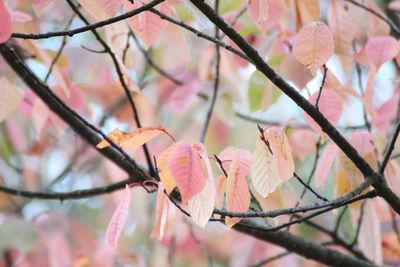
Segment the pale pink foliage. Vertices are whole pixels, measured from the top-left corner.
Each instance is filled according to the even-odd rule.
[[[0,0],[0,44],[5,42],[6,41],[11,37],[12,31],[11,17],[10,12],[5,2],[4,1],[6,0]]]
[[[293,45],[293,54],[297,60],[307,67],[313,75],[323,64],[325,64],[328,60],[333,54],[334,46],[333,36],[329,28],[323,22],[317,21],[308,24],[304,26],[296,36],[295,41]]]
[[[131,201],[131,191],[128,185],[126,185],[124,195],[113,214],[113,215],[108,225],[105,235],[105,240],[112,248],[116,250],[118,245],[118,242],[129,214],[129,209]]]
[[[326,177],[335,159],[338,152],[338,149],[335,143],[330,143],[328,144],[327,144],[318,161],[315,173],[315,185],[318,187],[324,187],[325,185]]]

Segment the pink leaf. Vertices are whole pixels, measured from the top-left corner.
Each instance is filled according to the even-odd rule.
[[[204,227],[210,218],[212,214],[215,205],[216,199],[216,190],[212,171],[210,163],[206,149],[202,143],[192,144],[193,149],[197,152],[202,160],[205,164],[207,169],[208,178],[204,187],[203,190],[188,201],[188,209],[191,216],[195,223],[202,227]]]
[[[384,63],[393,59],[396,57],[400,50],[400,45],[396,39],[390,36],[380,36],[378,37],[374,37],[370,38],[365,46],[356,56],[356,60],[361,63],[367,66],[374,64],[377,69]]]
[[[250,166],[252,159],[252,154],[248,151],[246,150],[233,147],[228,147],[222,151],[219,155],[218,158],[222,161],[222,165],[226,171],[230,168],[230,164],[234,161],[238,162],[237,163],[237,166],[241,176],[247,176],[250,172]]]
[[[156,40],[162,35],[169,23],[167,20],[163,20],[157,15],[153,13],[149,12],[144,12],[128,19],[128,23],[133,32],[138,35],[143,42],[146,48],[150,47],[153,43]],[[138,8],[142,5],[136,0],[133,5],[126,1],[124,7],[125,11],[129,11]],[[160,7],[160,11],[166,15],[169,15],[171,11],[170,7],[168,3],[163,3],[159,5]]]
[[[10,12],[4,1],[5,0],[0,0],[0,44],[5,42],[11,37],[12,31],[11,17]]]
[[[152,238],[156,237],[161,240],[164,237],[166,225],[167,223],[169,211],[169,202],[168,198],[164,193],[164,189],[160,184],[159,186],[157,196],[156,206],[155,223],[152,230],[151,235]]]
[[[11,11],[12,17],[12,21],[15,22],[27,22],[32,21],[32,17],[28,14],[20,11]]]
[[[322,22],[317,21],[310,23],[303,27],[300,31],[296,36],[293,46],[293,54],[297,60],[307,67],[313,75],[323,64],[325,64],[328,60],[333,54],[334,46],[333,36],[331,32],[327,26]]]
[[[318,161],[317,167],[315,173],[315,185],[318,187],[324,187],[326,179],[326,177],[333,163],[335,158],[338,151],[338,149],[335,143],[331,143],[326,146],[326,147],[321,155],[320,159]]]
[[[250,196],[249,189],[247,184],[246,177],[242,175],[240,171],[238,162],[236,160],[231,163],[229,168],[228,175],[226,183],[226,207],[228,211],[235,212],[246,212],[250,205]],[[235,224],[241,220],[241,218],[234,218],[226,217],[225,222],[230,228]]]
[[[174,178],[182,196],[183,202],[185,202],[200,192],[204,188],[206,181],[204,170],[202,165],[200,159],[197,154],[193,149],[190,143],[184,142],[178,142],[175,148],[169,156],[168,161],[170,172]]]
[[[365,131],[356,131],[351,134],[348,138],[348,140],[350,143],[357,151],[361,156],[365,156],[366,154],[371,153],[375,149],[373,136],[369,133]]]
[[[107,228],[105,236],[106,242],[112,246],[115,250],[117,249],[118,241],[122,232],[125,223],[129,213],[129,208],[131,201],[131,191],[128,185],[126,185],[124,195],[117,207],[115,211]]]
[[[343,111],[343,104],[341,99],[339,95],[334,91],[329,89],[323,88],[322,91],[318,106],[320,111],[327,119],[331,124],[336,125],[340,118]],[[320,127],[308,114],[304,113],[305,120],[312,129],[319,133],[323,133]],[[309,100],[311,104],[315,104],[319,92],[316,92],[311,96]]]

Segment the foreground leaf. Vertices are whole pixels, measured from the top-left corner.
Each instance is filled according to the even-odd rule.
[[[204,170],[200,160],[197,154],[193,149],[190,143],[184,142],[177,142],[175,149],[171,153],[168,158],[168,163],[170,172],[174,178],[181,194],[183,202],[185,202],[190,199],[197,194],[204,188],[206,181]]]
[[[245,212],[249,209],[250,203],[250,196],[249,189],[247,183],[246,178],[240,171],[239,164],[236,160],[231,163],[229,168],[228,175],[226,183],[226,207],[228,211],[235,212]],[[225,222],[227,226],[231,227],[237,223],[242,219],[240,218],[234,218],[226,217]]]

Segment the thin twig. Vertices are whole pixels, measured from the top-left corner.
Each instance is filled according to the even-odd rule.
[[[97,29],[126,19],[132,17],[152,8],[166,0],[155,0],[151,2],[131,11],[118,16],[91,24],[78,28],[72,30],[68,30],[55,32],[51,32],[40,34],[38,34],[12,33],[12,37],[16,38],[29,39],[46,39],[54,37],[70,36],[71,37],[77,34]]]
[[[311,192],[319,199],[323,201],[328,201],[328,199],[324,197],[319,194],[310,186],[306,183],[295,173],[293,174],[296,179],[307,189]]]
[[[361,206],[360,213],[357,223],[356,233],[352,242],[351,243],[352,247],[353,246],[358,242],[358,239],[360,232],[363,221],[364,214],[365,208],[365,206],[366,202],[364,201]]]
[[[318,94],[315,105],[315,107],[318,111],[319,107],[318,106],[322,92],[326,79],[327,75],[328,68],[327,68],[326,64],[323,64],[323,76],[321,84],[319,89]]]
[[[205,123],[202,130],[200,137],[200,142],[204,143],[204,142],[212,115],[215,106],[219,88],[220,74],[220,63],[221,59],[220,50],[219,44],[215,46],[216,51],[215,60],[215,74],[213,92],[211,103],[210,107],[207,113]],[[215,39],[219,39],[219,29],[216,25],[215,28]],[[215,11],[218,15],[219,1],[219,0],[215,0]]]

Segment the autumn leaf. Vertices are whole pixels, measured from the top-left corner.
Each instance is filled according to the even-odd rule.
[[[38,17],[42,16],[43,13],[48,6],[52,4],[55,0],[32,0],[32,7],[34,11]]]
[[[168,157],[169,170],[175,180],[182,197],[183,202],[187,201],[197,194],[201,192],[204,187],[206,183],[206,178],[202,164],[200,159],[196,152],[193,149],[190,143],[184,142],[178,142],[173,150]]]
[[[318,161],[315,173],[315,185],[318,187],[324,187],[325,185],[326,177],[334,161],[338,152],[338,149],[335,143],[331,143],[327,145],[326,146]]]
[[[171,174],[169,165],[168,161],[169,155],[173,152],[177,145],[176,142],[169,147],[167,149],[160,153],[157,160],[157,166],[159,170],[159,173],[160,179],[168,195],[169,194],[174,190],[174,189],[177,185],[174,176]]]
[[[0,44],[6,42],[11,36],[12,32],[12,28],[11,17],[10,12],[7,6],[4,1],[5,0],[0,0],[0,26],[1,24],[0,31]]]
[[[106,230],[105,238],[108,244],[109,244],[116,250],[120,236],[129,213],[129,208],[131,201],[131,191],[128,185],[126,185],[125,190],[123,197],[117,207]]]
[[[256,147],[253,153],[253,160],[251,164],[251,172],[252,182],[255,190],[263,197],[267,197],[269,193],[273,192],[278,187],[281,182],[278,172],[277,162],[274,156],[266,145],[261,139],[258,135],[256,143]]]
[[[204,227],[209,220],[213,212],[216,200],[216,191],[214,179],[211,167],[206,149],[202,143],[192,144],[192,147],[199,155],[201,159],[206,166],[207,170],[207,180],[205,185],[201,192],[193,197],[188,201],[188,210],[194,222],[198,224],[199,226]]]
[[[238,162],[235,160],[230,163],[226,185],[226,210],[233,212],[245,212],[249,209],[250,203],[250,196],[249,189],[247,183],[246,178],[240,170]],[[231,227],[237,223],[242,219],[240,218],[230,217],[226,217],[225,222],[227,226]]]
[[[108,135],[107,136],[111,141],[125,149],[130,149],[134,150],[143,145],[152,139],[163,133],[167,134],[172,138],[170,134],[163,128],[158,126],[153,127],[147,127],[139,128],[131,132],[123,132],[117,128]],[[103,149],[111,145],[104,139],[95,146],[99,149]]]
[[[296,36],[293,46],[293,54],[297,60],[308,68],[313,75],[321,66],[327,62],[329,58],[333,55],[334,45],[333,37],[331,32],[327,26],[323,22],[317,21],[308,24],[304,26]]]
[[[156,206],[155,217],[155,223],[151,232],[151,237],[153,238],[157,238],[161,240],[164,237],[165,233],[165,229],[167,224],[169,209],[169,202],[168,198],[164,193],[164,188],[161,186],[159,186],[157,196]]]

